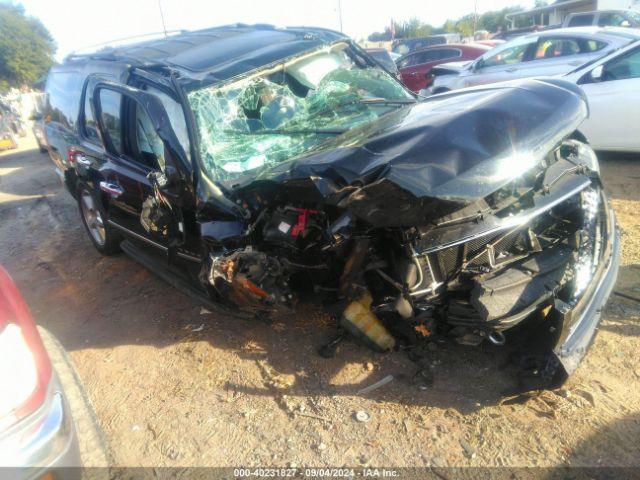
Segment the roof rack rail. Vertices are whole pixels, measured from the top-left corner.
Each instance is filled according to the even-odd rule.
[[[98,49],[111,47],[116,48],[119,46],[125,46],[132,41],[139,40],[155,40],[157,36],[159,40],[168,36],[172,36],[186,33],[188,30],[172,30],[170,31],[155,32],[125,37],[104,42],[80,48],[71,52],[65,56],[65,60],[71,59],[76,57],[80,57],[97,53]],[[126,42],[122,45],[116,45],[121,42]]]

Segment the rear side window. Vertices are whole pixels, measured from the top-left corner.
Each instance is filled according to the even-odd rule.
[[[602,27],[609,26],[621,26],[627,19],[622,15],[618,13],[614,13],[610,12],[611,13],[602,13],[599,17],[598,21],[598,25]]]
[[[46,104],[45,119],[66,129],[70,130],[74,129],[79,114],[79,110],[81,94],[81,88],[83,76],[78,72],[69,71],[67,72],[51,72],[48,78],[46,88]]]
[[[599,51],[600,50],[607,46],[607,43],[601,41],[593,40],[588,40],[584,43],[583,52],[583,53],[587,53]]]
[[[122,121],[121,117],[122,107],[122,95],[112,90],[102,89],[99,93],[99,97],[101,114],[101,118],[112,146],[116,153],[123,153],[122,134]]]
[[[90,80],[86,80],[83,98],[83,108],[79,129],[84,138],[97,145],[103,145],[98,131],[98,127],[91,105],[91,99],[93,92],[89,90],[89,86]],[[113,76],[108,74],[99,74],[100,78],[113,79]]]
[[[131,156],[140,163],[152,169],[158,169],[161,164],[164,165],[162,158],[164,153],[164,146],[162,141],[153,127],[153,123],[144,109],[134,102],[135,116],[135,124],[136,150]]]
[[[84,110],[83,115],[84,123],[82,126],[82,133],[86,138],[94,143],[99,144],[102,142],[98,133],[98,127],[93,114],[90,103],[90,93],[86,91],[84,101]]]
[[[446,49],[440,49],[439,52],[438,58],[441,59],[450,59],[459,57],[463,54],[462,53],[459,49],[448,48]]]
[[[581,53],[579,44],[576,40],[568,38],[548,38],[540,41],[537,47],[534,59],[545,59],[575,55]]]
[[[586,26],[592,25],[594,19],[593,15],[579,15],[572,18],[571,18],[568,25],[569,27]]]

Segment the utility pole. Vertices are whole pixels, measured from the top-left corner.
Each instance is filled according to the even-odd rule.
[[[474,11],[473,30],[473,34],[475,40],[475,35],[477,28],[477,0],[474,0]]]
[[[158,0],[158,5],[160,13],[163,29],[165,38],[167,38],[167,31],[165,23],[165,21],[162,8],[161,0]]]
[[[341,0],[338,0],[338,13],[339,19],[340,31],[342,34],[343,30],[342,14],[341,5]]]

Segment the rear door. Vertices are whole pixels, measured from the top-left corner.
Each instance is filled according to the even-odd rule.
[[[464,86],[472,86],[516,79],[521,77],[520,73],[524,63],[530,60],[538,40],[537,36],[525,36],[514,40],[493,50],[474,63],[474,71],[464,79]]]
[[[519,78],[543,76],[552,76],[566,73],[585,63],[608,44],[599,40],[568,36],[547,36],[539,38],[532,56],[529,60],[522,63],[513,74]]]

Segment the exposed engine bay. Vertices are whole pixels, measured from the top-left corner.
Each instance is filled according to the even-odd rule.
[[[505,332],[530,320],[554,325],[551,309],[560,304],[570,309],[582,295],[602,254],[602,236],[608,227],[597,173],[588,169],[594,165],[593,152],[581,143],[569,140],[550,153],[539,166],[487,197],[455,213],[433,219],[426,225],[411,227],[375,227],[347,211],[329,205],[302,200],[297,190],[282,192],[267,200],[259,189],[244,198],[252,215],[247,243],[227,253],[212,253],[206,265],[208,281],[222,300],[256,312],[291,311],[300,299],[320,302],[339,318],[343,328],[380,352],[394,347],[398,341],[409,344],[429,339],[434,334],[451,336],[460,344],[477,345],[486,340],[498,346],[505,343]]]

